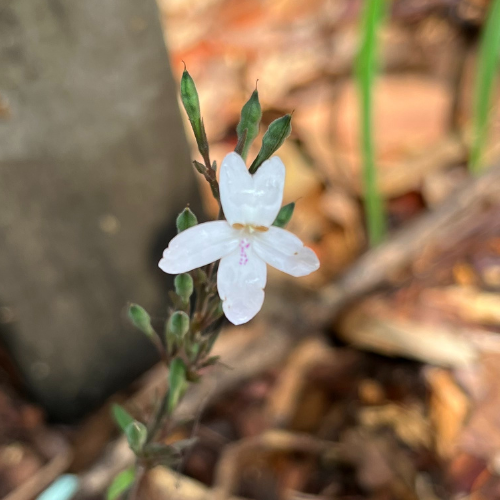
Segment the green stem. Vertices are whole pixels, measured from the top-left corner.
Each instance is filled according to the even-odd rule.
[[[136,465],[136,473],[134,482],[132,486],[126,495],[126,500],[137,500],[139,499],[138,495],[140,490],[140,487],[144,478],[146,471],[145,467],[141,465]]]
[[[367,220],[367,227],[371,247],[378,244],[386,237],[386,222],[383,202],[377,184],[377,174],[375,162],[375,152],[373,136],[373,108],[372,93],[377,67],[378,35],[384,15],[386,0],[366,0],[362,20],[362,41],[357,61],[357,69],[356,74],[360,94],[361,110],[360,131],[363,168],[364,201]]]
[[[477,74],[475,86],[473,116],[473,136],[469,162],[469,169],[474,174],[478,174],[481,168],[483,155],[489,128],[489,122],[491,107],[491,99],[497,72],[500,50],[500,0],[492,0],[490,8],[484,29],[482,33],[479,50]]]

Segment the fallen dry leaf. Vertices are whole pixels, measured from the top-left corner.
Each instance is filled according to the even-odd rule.
[[[485,292],[473,286],[452,286],[443,288],[435,288],[424,290],[422,294],[422,299],[434,306],[450,312],[462,319],[468,322],[472,322],[487,325],[500,325],[500,294]]]
[[[450,328],[440,325],[428,325],[395,318],[394,313],[381,299],[372,298],[351,309],[341,320],[339,324],[339,332],[343,339],[360,348],[370,350],[391,356],[403,356],[440,366],[467,366],[473,364],[477,358],[477,350],[473,343]]]
[[[425,371],[425,377],[429,386],[430,396],[429,404],[431,421],[434,428],[436,449],[439,455],[444,459],[449,459],[453,457],[457,450],[459,437],[463,427],[471,406],[469,400],[462,389],[458,386],[456,381],[448,370],[428,367]]]
[[[431,430],[428,422],[422,412],[422,408],[414,406],[404,406],[391,403],[379,406],[360,409],[359,415],[360,421],[364,426],[372,431],[381,428],[388,427],[392,429],[399,439],[413,449],[424,448],[430,448],[431,442]]]

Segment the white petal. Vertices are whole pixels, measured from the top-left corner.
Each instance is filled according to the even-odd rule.
[[[171,274],[177,274],[187,272],[211,263],[232,252],[238,245],[239,232],[229,226],[226,221],[213,221],[194,226],[180,233],[170,241],[168,248],[164,250],[163,257],[159,263],[159,267],[165,272]]]
[[[264,162],[257,172],[253,176],[249,173],[243,160],[238,154],[233,152],[228,154],[224,159],[221,165],[219,182],[220,186],[221,201],[225,216],[229,223],[251,224],[257,226],[269,226],[274,222],[282,203],[285,174],[285,168],[279,157],[274,157]]]
[[[261,233],[254,233],[253,240],[253,247],[255,251],[265,262],[279,270],[296,277],[304,276],[316,271],[319,267],[319,261],[314,251],[309,248],[305,247],[300,239],[290,232],[280,228],[272,226],[267,232]]]
[[[266,283],[267,271],[265,262],[255,254],[247,240],[241,240],[238,249],[222,259],[219,266],[217,281],[219,295],[223,302],[223,311],[230,322],[236,325],[248,322],[258,313],[262,306],[264,298],[264,288]]]
[[[233,223],[247,224],[247,211],[254,203],[254,197],[253,180],[241,156],[233,152],[227,155],[223,160],[220,169],[220,176],[219,180],[221,201],[225,217],[231,226]]]
[[[286,169],[280,157],[274,156],[262,164],[253,177],[256,196],[254,208],[254,224],[268,227],[271,226],[279,212],[282,203]]]

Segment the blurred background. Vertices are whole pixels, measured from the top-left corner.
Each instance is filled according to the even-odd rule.
[[[133,461],[111,418],[110,404],[120,401],[136,416],[145,414],[165,376],[147,339],[128,324],[125,311],[131,301],[144,305],[160,323],[167,315],[167,292],[173,282],[156,267],[162,252],[175,233],[175,217],[188,204],[201,220],[217,217],[217,206],[203,177],[196,176],[190,162],[199,156],[187,117],[179,105],[179,83],[185,63],[197,86],[212,156],[219,163],[236,146],[241,108],[257,86],[263,112],[261,131],[248,156],[256,156],[263,133],[274,119],[293,111],[292,134],[278,152],[287,169],[284,203],[297,203],[290,227],[321,259],[320,271],[296,281],[270,268],[265,307],[256,319],[242,328],[225,326],[215,349],[225,365],[213,367],[188,395],[170,439],[199,438],[179,470],[154,469],[143,498],[294,500],[500,500],[500,121],[497,78],[500,47],[500,0],[473,0],[157,0],[1,0],[0,9],[0,500],[101,498],[115,473]],[[384,4],[384,15],[373,16],[369,4]],[[53,480],[62,487],[38,498]]]

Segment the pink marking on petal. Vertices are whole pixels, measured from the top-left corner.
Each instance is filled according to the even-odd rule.
[[[248,262],[248,257],[246,251],[250,246],[250,243],[245,240],[241,240],[239,244],[240,250],[240,256],[239,265],[246,265]]]

